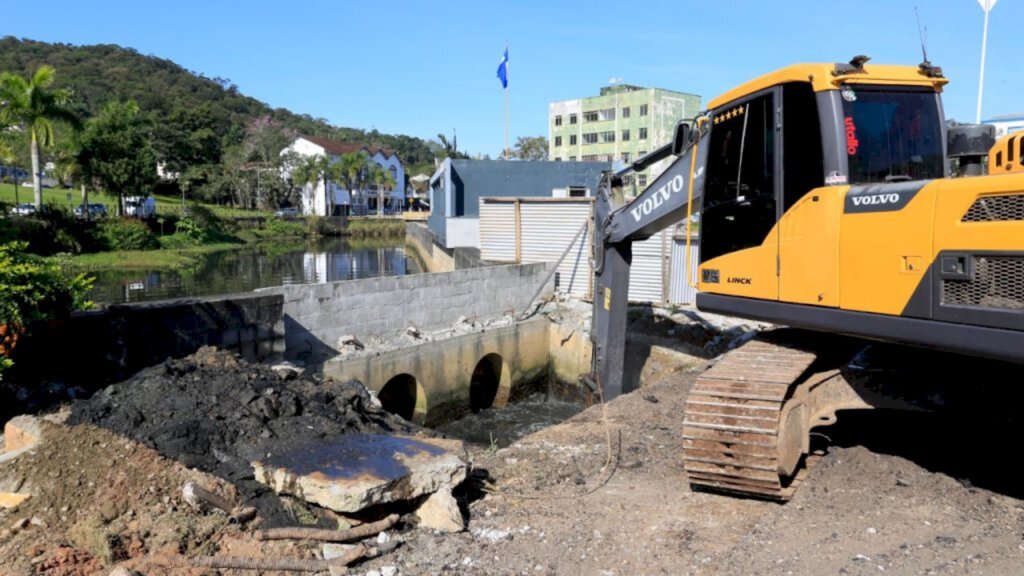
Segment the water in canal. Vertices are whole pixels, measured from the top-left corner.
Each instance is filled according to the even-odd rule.
[[[466,416],[456,421],[435,428],[442,433],[477,445],[505,447],[527,436],[545,428],[561,422],[581,412],[586,407],[581,404],[563,401],[542,393],[535,393],[518,402],[512,403],[503,408],[489,408]]]
[[[345,239],[335,239],[288,247],[270,244],[252,246],[208,254],[199,265],[184,271],[97,271],[92,298],[96,303],[120,303],[247,292],[259,288],[291,284],[314,283],[373,277],[413,274],[421,271],[415,259],[407,254],[401,242],[368,243],[363,241],[353,243]]]

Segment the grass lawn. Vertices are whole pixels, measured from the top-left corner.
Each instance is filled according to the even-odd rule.
[[[43,188],[43,204],[53,204],[65,208],[72,209],[83,201],[79,189]],[[271,217],[273,212],[235,208],[211,204],[204,204],[222,218],[249,217]],[[154,195],[157,205],[157,215],[180,215],[182,211],[181,197]],[[117,197],[104,192],[90,191],[89,196],[89,203],[101,203],[106,205],[109,214],[114,215],[118,200]],[[9,205],[15,205],[15,186],[11,184],[0,184],[0,201]],[[19,203],[32,203],[34,199],[32,186],[18,185],[17,199]],[[69,193],[71,197],[70,204],[68,200]]]
[[[84,254],[72,256],[68,260],[75,270],[84,272],[106,270],[160,270],[188,268],[199,261],[203,255],[213,252],[236,249],[244,246],[243,244],[223,243],[176,249],[165,249],[141,251],[118,251]]]

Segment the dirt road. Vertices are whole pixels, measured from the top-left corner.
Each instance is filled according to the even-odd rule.
[[[470,532],[455,537],[413,533],[401,552],[379,564],[397,564],[405,574],[565,574],[595,575],[700,574],[1017,574],[1024,572],[1024,502],[1011,495],[973,487],[970,480],[927,468],[940,462],[954,470],[958,458],[944,431],[952,424],[929,416],[883,415],[860,417],[833,432],[832,446],[794,499],[785,505],[690,491],[680,464],[680,415],[695,373],[679,373],[607,404],[607,430],[613,438],[613,475],[601,470],[607,459],[606,426],[599,406],[500,451],[477,450],[476,465],[487,470],[497,482],[470,504]],[[990,471],[973,466],[971,476],[983,480]]]

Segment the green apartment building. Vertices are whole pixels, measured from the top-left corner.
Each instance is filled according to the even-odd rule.
[[[624,84],[602,87],[598,96],[549,103],[549,159],[554,161],[629,162],[670,142],[673,137],[675,127],[680,120],[695,117],[701,106],[701,98],[697,95],[654,88],[645,88]],[[637,190],[641,190],[670,164],[670,160],[665,160],[636,175]]]

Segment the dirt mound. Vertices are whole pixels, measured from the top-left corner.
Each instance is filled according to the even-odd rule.
[[[235,497],[231,486],[210,476],[162,458],[155,451],[96,427],[85,425],[72,427],[42,422],[44,440],[38,447],[0,467],[0,490],[16,489],[32,496],[14,510],[0,510],[0,574],[91,575],[104,566],[158,552],[177,555],[195,550],[211,539],[212,535],[227,522],[223,516],[195,514],[182,502],[180,489],[185,482],[194,481],[229,498]]]
[[[415,434],[424,430],[402,419],[383,411],[359,382],[317,381],[290,373],[279,374],[268,367],[238,361],[230,354],[206,348],[187,358],[169,361],[144,370],[125,382],[108,387],[90,399],[73,405],[69,424],[92,423],[134,439],[183,464],[216,475],[236,485],[243,500],[257,507],[268,524],[294,522],[276,495],[255,481],[250,462],[305,444],[351,432]]]

